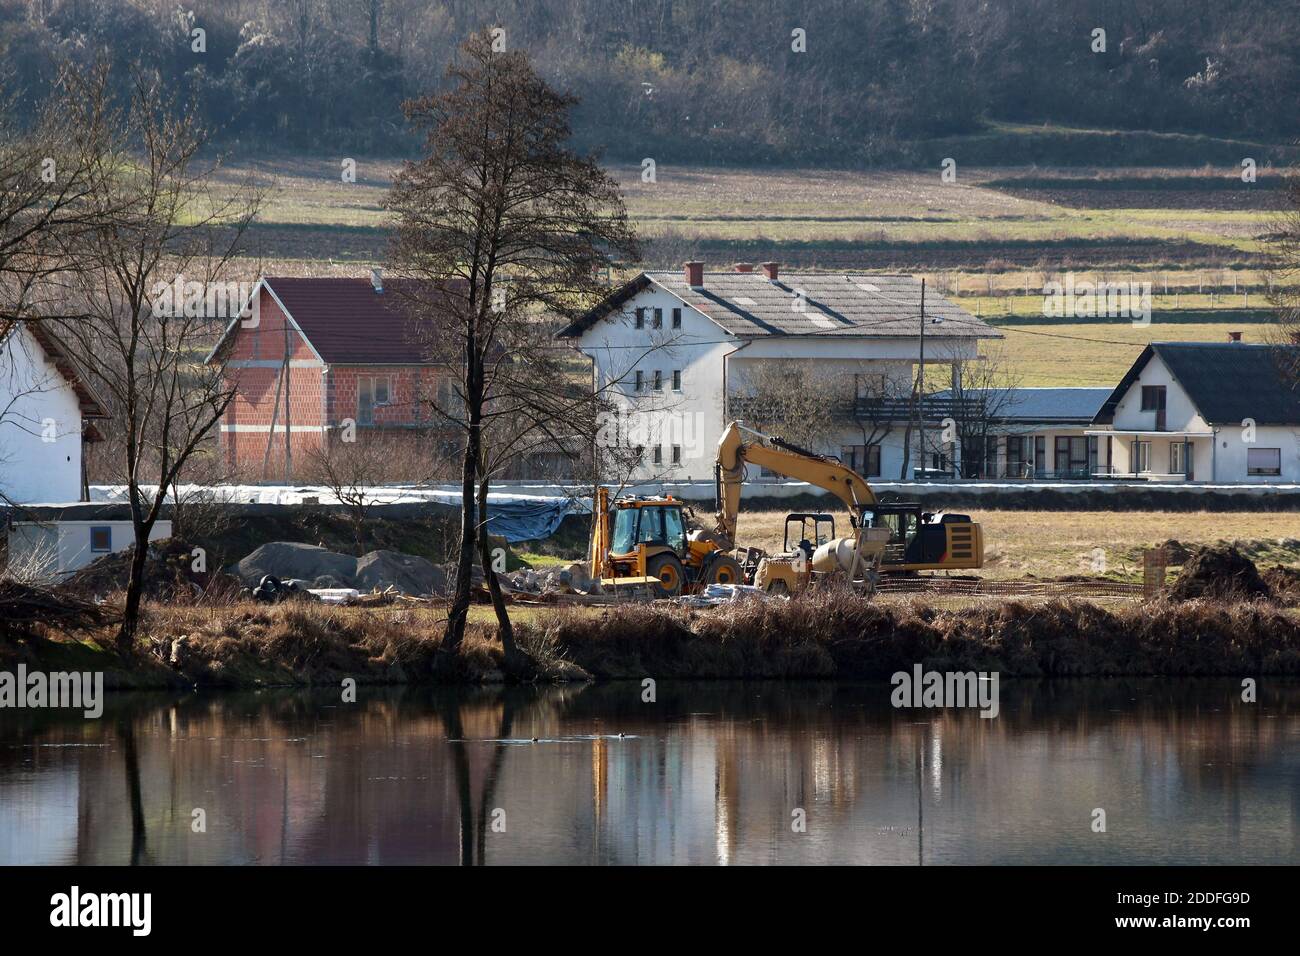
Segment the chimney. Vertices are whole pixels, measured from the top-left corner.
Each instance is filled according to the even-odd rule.
[[[383,293],[382,273],[382,269],[374,267],[371,271],[371,281],[373,289],[377,293]]]
[[[1242,331],[1228,331],[1228,341],[1234,343],[1240,343],[1242,340]]]
[[[742,262],[734,263],[734,271],[737,273],[742,273],[746,274],[754,272],[754,267],[752,263]]]
[[[779,266],[779,262],[764,262],[761,266],[767,278],[771,281],[776,281],[778,278]]]
[[[697,261],[689,261],[685,263],[685,276],[687,284],[694,289],[703,286],[703,274],[704,266],[703,262]]]

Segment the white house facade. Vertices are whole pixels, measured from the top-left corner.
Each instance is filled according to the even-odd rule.
[[[776,262],[706,273],[702,263],[688,262],[682,272],[642,272],[561,333],[592,361],[593,388],[609,395],[619,414],[598,440],[641,449],[637,465],[626,478],[637,481],[712,481],[718,440],[728,421],[744,418],[751,387],[763,368],[787,362],[786,369],[807,369],[840,382],[841,392],[827,398],[845,410],[814,451],[839,456],[867,475],[898,477],[916,467],[915,437],[905,421],[864,420],[855,413],[884,395],[909,395],[922,351],[923,326],[926,371],[934,387],[944,387],[961,362],[977,358],[981,339],[1001,337],[995,330],[940,296],[928,292],[922,312],[922,282],[909,276],[861,274],[782,273]],[[914,451],[905,456],[904,443],[910,434]],[[813,389],[812,381],[796,386]]]
[[[83,442],[97,440],[98,434],[89,420],[105,418],[104,407],[87,385],[61,340],[38,323],[13,323],[0,338],[0,504],[15,504],[76,502],[84,499]]]
[[[1288,483],[1300,481],[1300,393],[1290,379],[1300,357],[1300,348],[1233,342],[1223,343],[1155,343],[1148,345],[1100,409],[1089,432],[1100,440],[1107,473],[1119,477],[1215,482]]]

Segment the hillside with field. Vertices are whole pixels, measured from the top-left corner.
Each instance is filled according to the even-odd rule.
[[[1250,183],[1228,167],[1066,168],[958,168],[956,183],[944,183],[938,170],[784,170],[660,165],[649,183],[638,166],[614,165],[632,218],[645,241],[645,267],[676,268],[684,259],[699,258],[717,269],[736,261],[778,260],[789,268],[916,273],[997,328],[1006,336],[998,350],[1023,386],[1110,385],[1150,341],[1220,341],[1239,330],[1247,342],[1277,338],[1267,238],[1275,232],[1285,199],[1283,169],[1265,168]],[[269,189],[252,236],[258,257],[243,264],[245,274],[356,275],[385,260],[391,218],[385,210],[386,191],[402,160],[392,158],[358,159],[355,182],[343,182],[337,160],[300,155],[227,164],[218,181],[229,190],[252,175]],[[1151,288],[1150,322],[1105,318],[1044,318],[1043,284],[1068,272],[1081,282],[1147,282]]]

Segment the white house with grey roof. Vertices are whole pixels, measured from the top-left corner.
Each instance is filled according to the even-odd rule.
[[[622,442],[643,449],[636,480],[712,480],[717,443],[727,422],[743,415],[753,382],[775,363],[798,363],[792,367],[815,370],[819,380],[837,380],[842,391],[827,398],[850,412],[816,451],[840,456],[868,476],[910,477],[918,461],[916,429],[909,427],[910,392],[924,351],[928,392],[948,386],[964,361],[977,359],[981,340],[1002,337],[993,328],[931,290],[925,293],[923,325],[922,282],[906,275],[781,272],[778,263],[764,263],[759,271],[743,263],[729,271],[705,271],[702,262],[686,262],[684,270],[642,272],[558,334],[591,359],[594,388],[610,392],[623,413]],[[922,403],[931,410],[924,427],[938,429],[942,416],[934,403]],[[877,421],[865,424],[860,413],[892,408]]]
[[[1216,482],[1285,483],[1300,481],[1300,394],[1297,390],[1300,347],[1242,343],[1237,338],[1225,343],[1164,342],[1148,344],[1097,413],[1089,433],[1101,442],[1101,463],[1108,473],[1117,477]]]
[[[1113,390],[1109,387],[1011,387],[1003,388],[968,388],[955,395],[950,389],[933,395],[935,402],[944,403],[962,399],[973,400],[982,411],[978,438],[954,454],[953,471],[966,478],[1010,479],[1081,479],[1095,477],[1104,469],[1099,455],[1105,451],[1097,435],[1089,433],[1094,419]]]

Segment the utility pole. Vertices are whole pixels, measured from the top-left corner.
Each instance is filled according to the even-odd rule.
[[[926,328],[925,313],[925,302],[926,280],[923,276],[921,284],[920,315],[920,346],[918,380],[918,399],[917,403],[918,413],[919,458],[921,467],[925,469],[925,436],[924,413],[925,363],[925,332]]]
[[[292,423],[290,389],[292,354],[289,323],[286,317],[284,324],[285,338],[284,383],[285,433],[285,485],[293,484],[292,471],[291,432]]]

